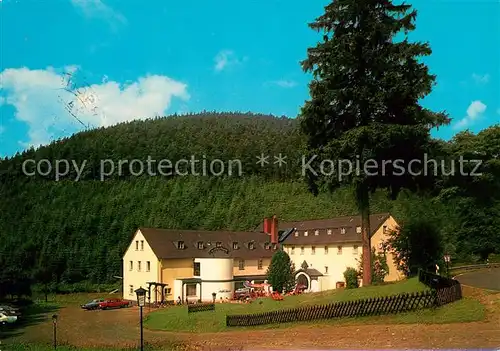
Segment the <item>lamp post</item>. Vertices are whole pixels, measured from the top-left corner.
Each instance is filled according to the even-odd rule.
[[[57,348],[57,319],[58,317],[55,313],[52,317],[53,325],[53,342],[54,350],[58,349]]]
[[[214,292],[212,293],[213,303],[215,303],[216,295],[216,293]]]
[[[451,256],[447,254],[444,255],[444,260],[446,264],[446,269],[447,275],[449,278],[449,263],[451,259]]]
[[[142,351],[144,350],[143,345],[143,308],[145,304],[146,294],[146,290],[142,288],[142,285],[139,289],[135,290],[136,296],[137,294],[137,299],[138,305],[140,309],[140,350]]]

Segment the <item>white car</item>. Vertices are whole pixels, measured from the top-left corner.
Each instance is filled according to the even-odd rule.
[[[18,317],[17,316],[8,314],[4,312],[0,312],[0,324],[8,324],[16,322]]]

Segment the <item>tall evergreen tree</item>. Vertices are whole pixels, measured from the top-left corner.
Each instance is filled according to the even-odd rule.
[[[395,160],[421,159],[430,146],[430,129],[450,122],[445,113],[434,113],[421,107],[418,101],[430,93],[435,79],[418,57],[431,55],[431,49],[427,43],[409,43],[407,33],[415,29],[416,11],[406,4],[395,5],[392,0],[336,0],[325,7],[325,13],[308,26],[313,29],[323,33],[323,40],[308,50],[307,59],[300,63],[304,71],[313,73],[313,79],[309,85],[311,99],[305,102],[300,115],[301,130],[307,135],[309,156],[304,163],[303,172],[309,182],[311,191],[316,194],[323,189],[331,190],[342,183],[353,183],[357,206],[362,218],[363,266],[363,285],[371,284],[370,205],[370,193],[379,187],[388,189],[391,195],[396,196],[400,188],[419,186],[414,177],[417,167],[412,167],[413,175],[408,172],[402,172]],[[321,166],[331,166],[333,160],[346,160],[333,169],[321,170]],[[402,41],[396,41],[395,37],[400,34],[405,35]]]

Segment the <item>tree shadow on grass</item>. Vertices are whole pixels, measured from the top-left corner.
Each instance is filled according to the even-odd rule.
[[[23,307],[20,310],[21,314],[16,322],[11,324],[0,325],[0,340],[8,339],[13,337],[18,336],[23,334],[26,327],[39,324],[47,321],[51,319],[53,314],[55,314],[59,309],[58,305],[50,304],[39,304],[36,303]]]

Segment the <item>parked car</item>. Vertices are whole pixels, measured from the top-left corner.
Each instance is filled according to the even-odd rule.
[[[91,310],[95,310],[100,308],[100,303],[104,302],[106,300],[104,299],[95,299],[81,306],[82,309]]]
[[[234,300],[243,300],[248,299],[252,297],[251,290],[250,288],[242,288],[238,289],[234,292],[233,297]]]
[[[11,315],[20,316],[21,314],[18,308],[13,307],[8,305],[0,305],[0,313],[5,313],[9,315]]]
[[[105,310],[103,309],[121,308],[128,307],[130,306],[130,302],[122,299],[116,298],[110,298],[112,299],[107,299],[102,302],[99,303],[99,308]]]
[[[5,312],[0,312],[0,324],[4,325],[5,324],[10,324],[16,322],[18,318],[16,315],[9,314]]]

